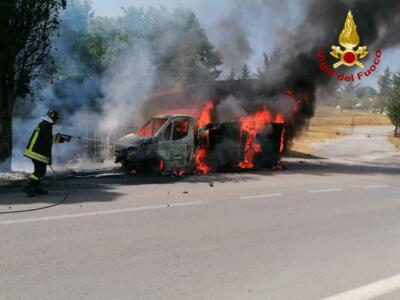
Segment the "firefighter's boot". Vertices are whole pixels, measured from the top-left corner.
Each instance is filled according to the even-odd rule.
[[[48,193],[48,191],[41,188],[40,183],[40,181],[35,181],[34,184],[34,191],[36,195],[47,195]]]
[[[27,195],[29,197],[34,197],[36,196],[35,187],[34,189],[35,181],[31,179],[23,186],[23,190]]]

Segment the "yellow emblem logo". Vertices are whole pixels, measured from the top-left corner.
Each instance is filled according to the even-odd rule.
[[[360,38],[357,32],[357,28],[351,11],[349,11],[346,19],[344,27],[339,37],[339,43],[344,49],[344,50],[339,46],[332,46],[332,51],[330,53],[332,56],[341,60],[332,65],[335,69],[342,65],[349,67],[356,65],[363,69],[364,65],[358,60],[368,56],[367,46],[361,46],[354,50],[360,43]]]

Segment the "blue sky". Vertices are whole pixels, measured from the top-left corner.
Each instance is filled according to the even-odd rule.
[[[132,6],[139,6],[143,7],[154,6],[162,6],[172,10],[179,7],[189,8],[196,13],[200,21],[206,29],[212,42],[218,44],[217,40],[220,36],[215,36],[213,29],[218,21],[230,14],[235,13],[235,7],[240,0],[170,0],[166,1],[160,0],[92,0],[96,15],[103,16],[117,16],[122,14],[121,7]],[[259,31],[255,30],[248,32],[248,38],[252,45],[253,52],[247,61],[252,69],[256,72],[256,66],[260,65],[263,51],[271,52],[277,45],[280,30],[285,26],[289,29],[294,26],[301,16],[301,11],[298,4],[300,0],[282,0],[278,1],[270,0],[270,13],[263,15],[263,19],[248,20],[253,23],[252,28],[257,28],[257,21],[262,21],[261,27]],[[376,79],[388,65],[393,70],[400,70],[400,51],[397,47],[396,49],[388,49],[384,51],[382,61],[377,71],[368,79],[363,81],[363,85],[371,85],[376,87]],[[241,0],[243,4],[246,1],[248,7],[252,1],[246,0]],[[290,15],[290,18],[282,17],[283,14]],[[267,39],[269,44],[264,44]],[[261,0],[252,0],[256,2]],[[268,35],[268,39],[264,38]],[[266,2],[269,0],[262,0]],[[303,2],[308,0],[301,0]],[[261,39],[260,34],[263,35]]]

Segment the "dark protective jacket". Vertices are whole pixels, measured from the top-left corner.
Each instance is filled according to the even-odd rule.
[[[53,137],[52,128],[53,124],[45,120],[43,120],[34,131],[24,152],[24,156],[32,159],[38,161],[42,162],[48,165],[51,165],[52,149],[52,144],[60,142],[60,137],[57,135]]]

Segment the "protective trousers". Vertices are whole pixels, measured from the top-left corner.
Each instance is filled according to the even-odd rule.
[[[32,175],[31,174],[30,179],[35,181],[39,181],[43,178],[46,173],[47,169],[47,165],[45,163],[35,160],[32,159],[32,161],[34,165],[34,171]]]
[[[40,187],[40,181],[42,177],[46,174],[47,165],[45,163],[32,159],[32,161],[34,165],[34,171],[32,175],[30,176],[29,181],[24,187],[24,191],[29,197],[33,197],[37,195],[44,195],[48,194],[48,192]]]

